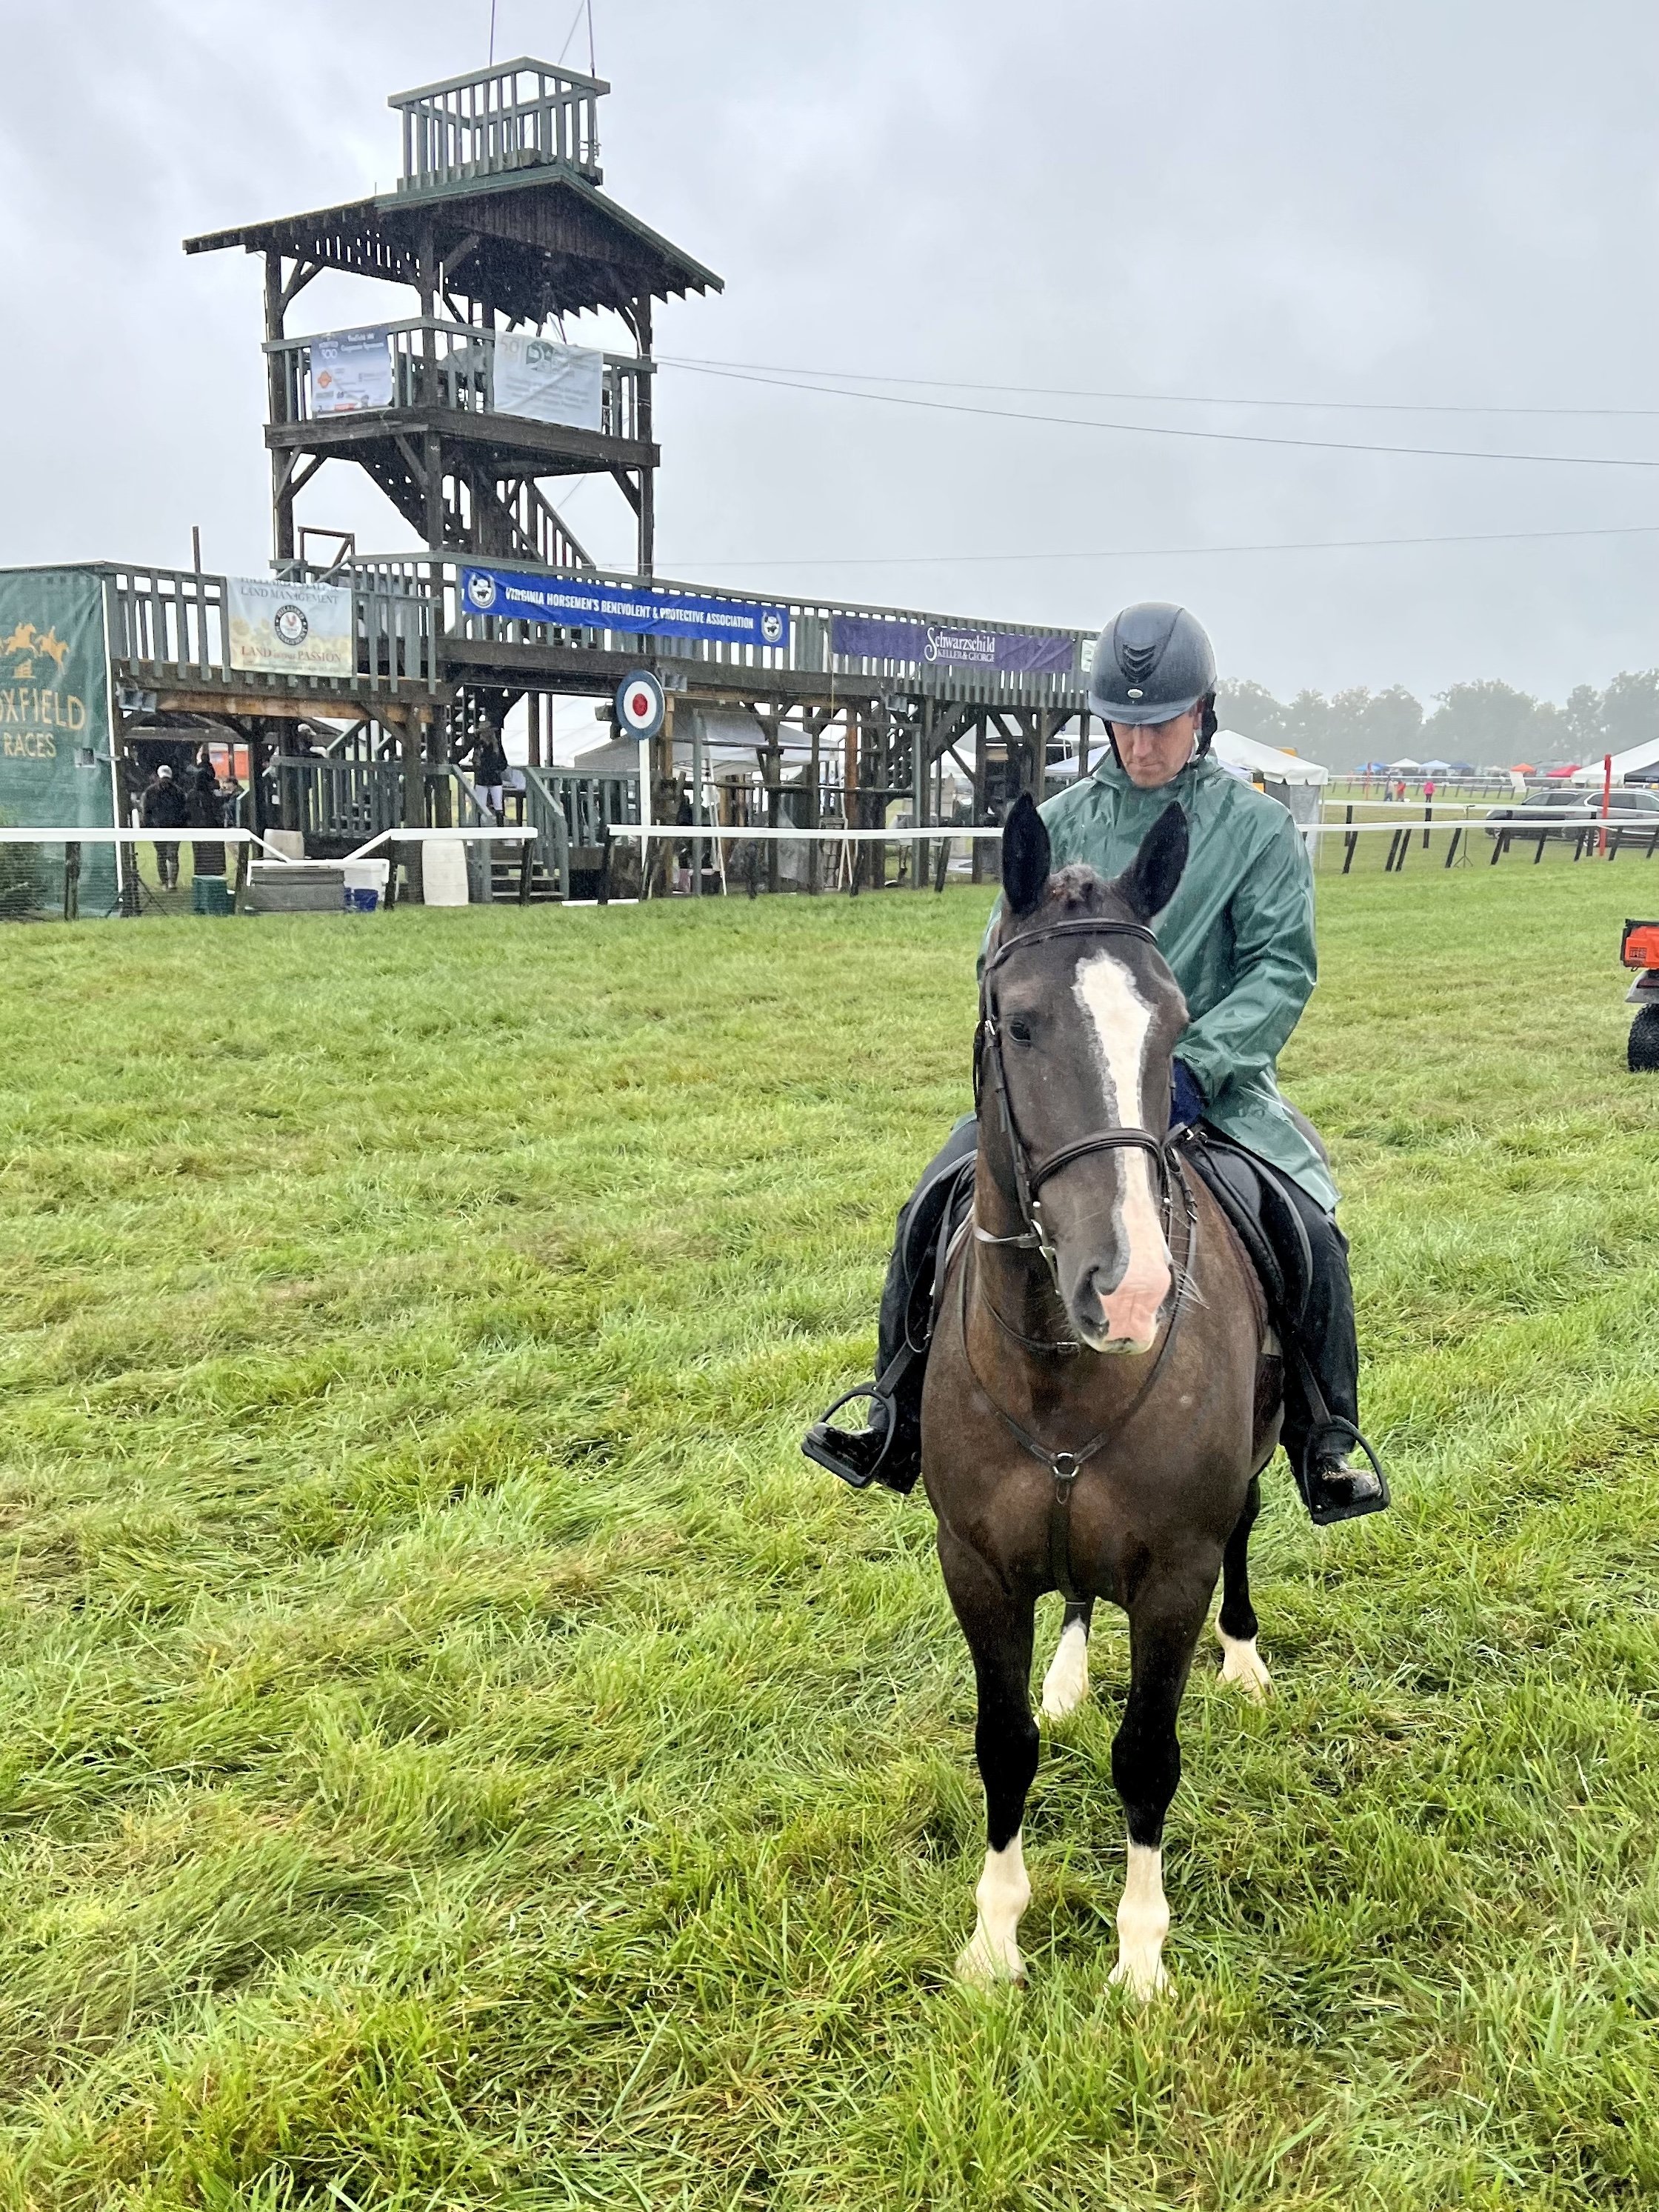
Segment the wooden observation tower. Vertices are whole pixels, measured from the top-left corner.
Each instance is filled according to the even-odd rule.
[[[652,320],[653,301],[721,289],[720,280],[602,192],[597,102],[611,88],[600,79],[526,58],[392,96],[402,124],[403,169],[394,191],[188,239],[188,253],[239,247],[264,257],[274,553],[279,569],[296,558],[295,499],[327,461],[352,461],[365,470],[431,551],[516,558],[568,570],[595,565],[556,511],[560,480],[592,473],[612,477],[635,516],[638,574],[653,574],[654,525]],[[349,331],[289,338],[285,319],[298,294],[325,270],[412,289],[419,306],[413,318]],[[546,333],[562,317],[612,309],[633,338],[631,355],[570,347]]]

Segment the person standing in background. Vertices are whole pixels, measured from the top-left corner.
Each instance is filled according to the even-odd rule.
[[[187,819],[193,828],[222,829],[224,818],[223,799],[208,745],[201,746],[189,775],[185,797]],[[199,877],[225,874],[225,848],[222,844],[192,842],[193,876]]]
[[[504,787],[508,763],[500,732],[492,725],[487,725],[478,738],[474,758],[475,785],[479,800],[499,825],[504,817]]]
[[[141,826],[158,830],[177,830],[185,826],[188,817],[186,800],[170,764],[161,763],[143,793],[141,805]],[[164,890],[177,890],[179,878],[179,842],[158,839],[155,845],[159,883]]]

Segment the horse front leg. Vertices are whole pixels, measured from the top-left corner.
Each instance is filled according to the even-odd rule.
[[[1165,1815],[1181,1776],[1176,1717],[1213,1582],[1195,1596],[1164,1589],[1141,1593],[1130,1610],[1131,1683],[1123,1720],[1111,1749],[1113,1779],[1125,1809],[1128,1833],[1126,1882],[1116,1915],[1121,1954],[1110,1978],[1144,2001],[1169,1985],[1161,1957],[1170,1920],[1162,1884],[1162,1843]]]
[[[1258,1621],[1249,1595],[1248,1548],[1250,1533],[1261,1510],[1260,1476],[1250,1481],[1243,1510],[1224,1550],[1223,1571],[1223,1600],[1217,1622],[1217,1634],[1224,1651],[1221,1680],[1237,1685],[1253,1701],[1264,1702],[1272,1688],[1270,1674],[1257,1650]]]
[[[1031,1895],[1023,1857],[1021,1833],[1024,1803],[1038,1759],[1038,1729],[1030,1711],[1029,1685],[1034,1632],[1035,1600],[1010,1594],[983,1559],[940,1528],[939,1553],[949,1593],[973,1657],[977,1686],[976,1757],[986,1797],[988,1849],[975,1895],[978,1912],[973,1936],[956,1962],[958,1978],[985,1986],[1000,1980],[1024,1981],[1025,1970],[1017,1943],[1018,1926]]]
[[[1095,1600],[1091,1598],[1066,1605],[1060,1637],[1043,1680],[1041,1701],[1042,1714],[1052,1720],[1065,1718],[1079,1707],[1089,1692],[1088,1647]]]

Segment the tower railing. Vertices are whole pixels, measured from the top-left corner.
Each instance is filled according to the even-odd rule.
[[[403,170],[397,190],[409,194],[535,167],[562,167],[596,185],[602,181],[597,119],[597,100],[610,89],[608,83],[592,76],[522,57],[490,70],[447,80],[391,96],[387,105],[402,115]]]
[[[118,566],[106,576],[105,590],[110,657],[123,677],[147,687],[164,688],[171,679],[230,690],[295,691],[307,696],[435,690],[438,680],[434,601],[421,579],[343,570],[316,577],[351,589],[356,672],[349,677],[253,673],[232,664],[226,576],[193,571]]]
[[[369,331],[384,331],[390,353],[392,396],[389,408],[362,412],[404,411],[427,407],[475,416],[507,412],[496,405],[495,370],[497,332],[434,318],[414,318],[395,323],[364,326]],[[264,342],[264,350],[279,363],[279,374],[272,386],[276,425],[290,425],[319,419],[311,379],[312,348],[316,338],[343,333],[321,333]],[[632,443],[639,439],[642,380],[654,372],[649,359],[606,354],[604,361],[599,435]]]

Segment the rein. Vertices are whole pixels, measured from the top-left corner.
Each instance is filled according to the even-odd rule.
[[[1050,1570],[1066,1604],[1083,1602],[1071,1571],[1070,1506],[1079,1472],[1130,1422],[1152,1392],[1176,1334],[1196,1251],[1197,1214],[1190,1184],[1172,1139],[1147,1129],[1124,1126],[1095,1131],[1034,1162],[1015,1119],[1003,1057],[1001,1029],[993,977],[1023,947],[1071,936],[1127,936],[1157,945],[1153,932],[1141,923],[1079,917],[1010,939],[987,961],[981,983],[981,1012],[975,1051],[975,1106],[981,1112],[987,1068],[1006,1140],[1024,1230],[1015,1236],[994,1236],[973,1218],[973,1237],[979,1244],[1033,1249],[1041,1254],[1058,1291],[1058,1259],[1041,1213],[1039,1194],[1045,1182],[1076,1159],[1106,1151],[1139,1148],[1157,1161],[1165,1238],[1173,1226],[1173,1189],[1180,1189],[1184,1224],[1183,1249],[1175,1272],[1170,1316],[1150,1368],[1129,1404],[1079,1450],[1052,1449],[1000,1405],[974,1366],[968,1340],[968,1256],[959,1269],[959,1322],[963,1356],[970,1377],[1014,1440],[1051,1474],[1054,1486],[1049,1522]],[[980,1297],[1004,1333],[1029,1351],[1060,1358],[1082,1351],[1076,1342],[1042,1343],[1013,1330],[981,1288]]]

